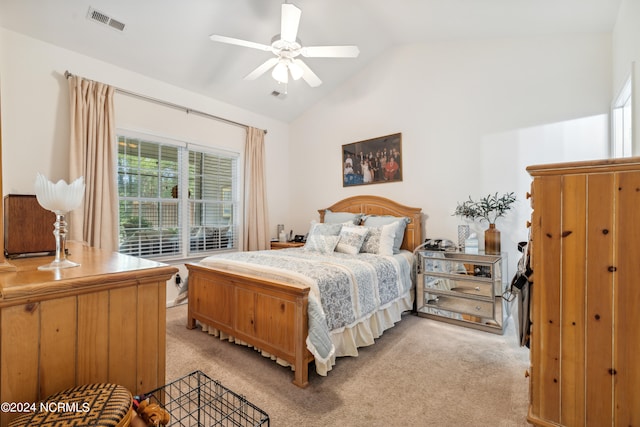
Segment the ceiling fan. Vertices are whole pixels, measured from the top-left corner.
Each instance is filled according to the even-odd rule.
[[[292,4],[284,3],[281,8],[281,32],[272,38],[270,45],[262,44],[215,34],[210,36],[211,40],[218,42],[232,44],[271,52],[276,56],[269,59],[243,78],[249,80],[255,80],[273,67],[272,75],[274,79],[281,83],[287,84],[289,80],[289,73],[294,80],[302,78],[312,87],[318,87],[322,82],[319,78],[298,56],[311,58],[316,57],[355,58],[360,54],[357,46],[309,46],[303,47],[297,36],[301,14],[301,10]]]

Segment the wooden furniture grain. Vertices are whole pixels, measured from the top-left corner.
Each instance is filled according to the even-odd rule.
[[[196,328],[196,321],[208,325],[284,360],[292,365],[295,371],[293,383],[300,387],[306,387],[308,383],[308,365],[313,359],[312,354],[307,350],[305,341],[308,333],[308,287],[263,279],[252,275],[231,273],[227,271],[195,264],[186,264],[189,271],[188,310],[187,328]],[[421,243],[421,209],[408,207],[385,198],[374,196],[356,196],[342,200],[327,208],[334,212],[347,212],[380,215],[404,216],[411,219],[406,228],[402,248],[411,251]],[[325,209],[319,210],[321,222],[323,221]]]
[[[56,246],[56,241],[53,233],[56,216],[54,212],[46,210],[39,204],[35,195],[23,195],[11,194],[4,197],[4,255],[10,258],[26,254],[43,253],[55,254]]]
[[[304,246],[304,243],[300,242],[292,242],[294,241],[287,242],[271,241],[270,244],[270,249],[274,250],[287,248],[291,248],[300,247]]]
[[[534,424],[544,426],[640,426],[640,308],[640,157],[623,159],[529,166],[527,170],[533,178],[531,195],[533,209],[531,250],[532,276],[530,402],[528,420]]]
[[[146,392],[164,384],[165,380],[166,324],[165,314],[166,296],[166,282],[178,269],[152,261],[86,247],[71,241],[68,245],[71,260],[81,263],[79,267],[57,270],[41,271],[36,268],[51,261],[51,257],[27,258],[13,261],[16,271],[0,273],[0,402],[35,402],[61,390],[82,384],[106,382],[122,385],[134,394]],[[4,426],[17,414],[1,413],[0,425]]]

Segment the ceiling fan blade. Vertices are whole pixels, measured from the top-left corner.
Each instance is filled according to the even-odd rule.
[[[246,47],[267,51],[273,51],[271,46],[249,41],[233,38],[225,36],[218,35],[213,35],[209,36],[212,41],[230,44]]]
[[[312,46],[308,47],[303,47],[299,52],[305,57],[336,57],[353,58],[358,57],[359,53],[359,48],[356,46]]]
[[[266,61],[255,69],[250,73],[243,78],[246,80],[255,80],[274,66],[278,63],[278,58],[274,57]]]
[[[302,78],[312,87],[316,87],[322,84],[322,82],[319,78],[302,60],[298,59],[294,59],[293,62],[299,66],[303,71]]]
[[[290,42],[294,42],[296,41],[299,24],[301,15],[301,10],[292,4],[282,4],[281,13],[281,32],[280,36],[283,41]]]

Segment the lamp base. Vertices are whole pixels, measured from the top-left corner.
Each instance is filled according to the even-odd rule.
[[[38,267],[38,270],[53,270],[69,268],[81,266],[79,264],[66,259],[62,259],[64,260],[54,261],[49,264],[43,265]]]
[[[37,270],[56,270],[70,268],[79,266],[80,264],[70,261],[66,257],[67,253],[66,248],[66,240],[67,224],[65,220],[65,216],[66,212],[55,211],[56,217],[56,221],[54,224],[54,235],[56,243],[56,249],[54,261],[46,265],[39,266]]]

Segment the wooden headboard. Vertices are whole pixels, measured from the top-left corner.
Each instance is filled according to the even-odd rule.
[[[327,208],[318,210],[321,222],[324,222],[324,214],[327,209],[333,212],[343,212],[360,213],[372,215],[388,215],[402,217],[408,217],[411,221],[407,224],[403,241],[402,248],[412,251],[422,243],[422,226],[421,228],[422,215],[421,208],[409,207],[379,196],[365,195],[348,197],[340,201]]]

